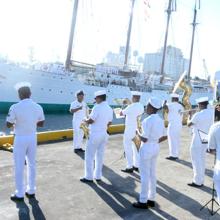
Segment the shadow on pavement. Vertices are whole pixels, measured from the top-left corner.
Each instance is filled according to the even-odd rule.
[[[198,201],[199,201],[199,197],[197,200],[197,198],[193,199],[186,195],[180,192],[179,192],[165,184],[159,181],[157,182],[160,187],[157,188],[157,193],[171,202],[172,202],[181,208],[189,212],[196,217],[204,219],[206,219],[203,212],[200,211],[201,205]],[[220,217],[217,213],[216,216]]]
[[[36,198],[33,198],[29,199],[29,204],[31,205],[32,209],[32,213],[34,217],[35,220],[46,220],[46,219],[40,206],[39,207],[39,202],[40,201],[36,200]]]

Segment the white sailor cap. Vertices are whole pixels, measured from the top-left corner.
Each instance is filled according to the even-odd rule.
[[[162,103],[161,100],[155,97],[151,97],[153,98],[150,98],[148,102],[150,102],[148,103],[154,107],[154,108],[159,109],[162,107]]]
[[[15,84],[14,88],[18,91],[20,88],[27,87],[31,88],[31,83],[27,82],[19,82]]]
[[[199,103],[208,102],[209,100],[209,98],[207,97],[201,97],[197,99],[196,98],[196,103],[199,104]]]
[[[137,91],[131,91],[131,95],[134,96],[141,96],[143,94],[141,92]]]
[[[96,91],[94,94],[95,97],[103,95],[106,95],[106,91],[104,90],[98,90],[100,91]]]
[[[77,97],[79,95],[84,95],[85,94],[83,90],[79,90],[75,92],[75,96]]]
[[[170,97],[171,95],[171,98],[179,98],[179,94],[175,93],[171,93]]]

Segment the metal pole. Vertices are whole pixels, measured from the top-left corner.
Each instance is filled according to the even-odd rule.
[[[126,48],[125,55],[124,65],[124,69],[127,67],[128,63],[128,57],[129,53],[130,41],[132,26],[133,17],[133,13],[135,1],[136,0],[132,0],[132,4],[130,16],[128,31],[127,36]]]
[[[160,72],[162,76],[161,75],[160,83],[163,83],[165,73],[164,72],[165,60],[166,56],[167,42],[169,29],[170,19],[172,11],[172,0],[169,0],[169,2],[167,10],[167,22],[165,36],[164,42],[163,53],[162,59],[161,70]]]
[[[191,69],[192,63],[193,52],[194,44],[195,31],[197,23],[196,22],[197,14],[197,10],[195,5],[194,12],[194,16],[192,25],[193,27],[192,35],[191,46],[190,54],[189,65],[187,79],[190,80]]]
[[[67,51],[67,55],[65,65],[65,67],[68,71],[70,68],[71,59],[72,51],[73,41],[75,30],[76,22],[78,7],[79,0],[74,0],[74,4],[73,8],[72,19],[71,25],[69,38],[69,42]]]

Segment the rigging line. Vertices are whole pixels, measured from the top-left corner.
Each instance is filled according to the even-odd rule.
[[[201,55],[200,47],[199,44],[200,46],[199,39],[198,30],[196,30],[195,33],[195,35],[197,46],[198,58],[199,56],[198,60],[202,68],[203,63],[203,59]]]
[[[173,45],[176,46],[175,37],[175,36],[174,32],[175,34],[174,30],[173,17],[171,17],[170,22],[170,26],[172,39],[173,41]]]
[[[170,24],[172,24],[170,26],[171,30],[171,34],[173,42],[173,45],[176,49],[177,45],[176,47],[175,37],[174,30],[173,19],[172,16],[170,22],[171,20]],[[170,62],[171,64],[172,62],[173,61],[174,64],[174,62],[177,57],[177,51],[178,50],[174,49],[173,58],[172,56],[173,60],[172,61],[171,59]]]

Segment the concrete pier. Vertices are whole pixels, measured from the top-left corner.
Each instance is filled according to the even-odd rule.
[[[162,143],[157,165],[157,175],[158,179],[157,190],[157,207],[147,210],[138,210],[132,207],[131,203],[137,200],[140,189],[140,178],[137,172],[130,175],[121,172],[120,170],[125,167],[125,160],[123,156],[122,134],[110,136],[105,155],[103,176],[103,181],[99,183],[85,184],[80,182],[79,178],[83,176],[84,172],[84,164],[83,155],[78,155],[73,153],[71,141],[62,142],[51,144],[40,145],[38,148],[37,163],[37,186],[36,199],[28,200],[26,197],[24,202],[15,203],[10,200],[10,194],[14,192],[13,161],[12,154],[4,151],[0,151],[0,220],[21,220],[30,219],[41,220],[45,219],[50,220],[92,220],[103,219],[107,220],[124,219],[146,219],[150,220],[167,219],[171,220],[178,219],[184,220],[205,219],[220,219],[220,215],[211,216],[207,209],[200,211],[201,206],[211,199],[212,178],[214,157],[207,153],[206,173],[205,186],[199,189],[192,188],[186,185],[192,181],[192,172],[189,149],[191,138],[189,128],[184,128],[182,133],[181,146],[181,158],[176,162],[169,161],[164,158],[168,155],[168,146],[167,142]]]

